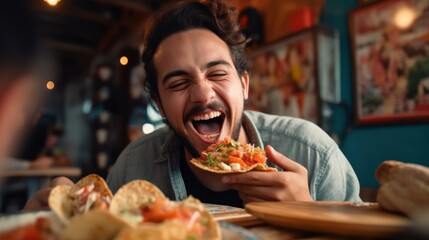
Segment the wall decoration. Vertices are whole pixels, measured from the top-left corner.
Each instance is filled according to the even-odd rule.
[[[249,60],[251,64],[250,97],[246,107],[247,109],[256,110],[272,114],[283,115],[302,118],[309,120],[319,125],[320,123],[319,68],[331,67],[331,70],[327,69],[321,72],[326,73],[330,72],[334,73],[333,75],[325,75],[323,79],[328,81],[329,76],[335,77],[335,64],[337,60],[331,59],[336,57],[335,51],[320,51],[319,46],[321,41],[325,47],[326,43],[332,43],[326,39],[337,36],[326,29],[319,27],[313,27],[285,37],[273,43],[268,44],[249,53]],[[320,54],[325,54],[324,64],[319,66],[319,60],[318,59]],[[319,41],[319,37],[326,38]]]
[[[340,57],[339,46],[340,48],[338,33],[336,30],[328,29],[321,29],[321,33],[317,37],[317,41],[318,51],[317,55],[318,61],[318,73],[319,79],[320,93],[322,100],[331,103],[339,103],[341,100],[341,94],[340,69],[341,65],[340,61]]]
[[[429,122],[429,1],[421,0],[391,0],[373,3],[354,10],[349,14],[349,23],[354,66],[354,93],[355,119],[357,125],[367,125],[397,123]]]
[[[116,159],[118,151],[115,141],[117,137],[117,115],[118,107],[114,81],[114,70],[112,66],[106,62],[96,67],[96,71],[92,77],[92,96],[91,107],[89,113],[89,118],[91,129],[91,159],[93,159],[90,166],[86,166],[88,170],[96,173],[104,177],[107,176],[108,167],[113,164]]]

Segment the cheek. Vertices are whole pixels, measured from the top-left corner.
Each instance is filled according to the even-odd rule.
[[[227,95],[230,102],[233,106],[247,99],[247,92],[244,90],[242,85],[240,84],[242,83],[237,83],[239,84],[230,85],[222,88],[222,91],[225,92]],[[227,89],[226,93],[225,89]]]
[[[181,121],[183,114],[184,109],[186,104],[184,96],[180,96],[179,94],[169,94],[167,95],[161,96],[163,100],[162,103],[162,110],[164,115],[170,123],[175,125],[177,125],[173,123],[176,122]]]

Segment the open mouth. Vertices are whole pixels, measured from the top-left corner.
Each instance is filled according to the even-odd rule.
[[[225,117],[223,113],[219,111],[213,111],[211,112],[193,116],[192,119],[192,124],[196,131],[205,138],[209,140],[215,140],[219,137]]]

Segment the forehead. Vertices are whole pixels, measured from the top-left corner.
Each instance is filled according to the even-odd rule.
[[[154,56],[154,63],[159,76],[168,71],[183,70],[187,70],[193,67],[202,67],[206,64],[212,61],[224,60],[233,65],[230,51],[228,45],[214,33],[208,30],[202,29],[193,29],[173,34],[161,42]]]

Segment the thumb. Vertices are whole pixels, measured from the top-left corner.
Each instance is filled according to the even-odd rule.
[[[269,160],[273,163],[280,167],[284,170],[287,171],[291,171],[295,172],[299,171],[302,167],[300,164],[288,158],[281,153],[276,151],[272,146],[268,145],[265,147],[265,151]]]

